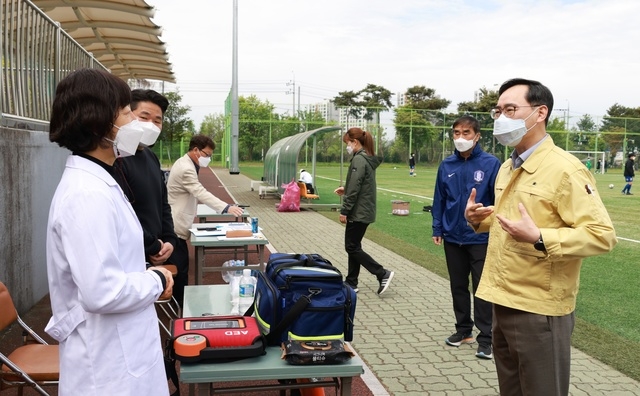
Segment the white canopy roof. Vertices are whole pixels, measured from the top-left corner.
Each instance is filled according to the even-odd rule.
[[[124,79],[148,79],[175,82],[175,77],[172,71],[165,45],[159,38],[163,29],[149,20],[154,16],[155,9],[143,0],[33,0],[32,2],[55,21],[59,22],[65,31],[114,74]]]

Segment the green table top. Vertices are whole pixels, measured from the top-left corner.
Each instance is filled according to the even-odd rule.
[[[180,380],[185,383],[222,382],[252,380],[338,377],[351,377],[363,374],[363,363],[358,356],[353,357],[348,363],[337,365],[316,365],[300,366],[290,365],[281,359],[281,349],[277,347],[268,347],[266,355],[232,362],[218,363],[180,363]],[[228,285],[199,285],[185,287],[183,317],[197,317],[206,314],[223,315],[229,313],[231,307]]]
[[[227,247],[237,247],[255,245],[267,245],[269,242],[267,238],[260,232],[250,237],[245,237],[227,238],[223,236],[218,237],[216,236],[196,236],[191,232],[191,244],[195,247],[211,247],[213,248],[218,247],[222,248]],[[202,223],[197,223],[192,225],[192,228],[200,228],[205,227],[208,225],[213,226],[216,224]]]

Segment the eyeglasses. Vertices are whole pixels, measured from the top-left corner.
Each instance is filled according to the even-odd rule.
[[[201,149],[198,150],[203,154],[204,154],[204,156],[208,158],[212,156],[212,153],[208,153],[205,151]]]
[[[497,106],[490,110],[490,114],[491,118],[495,120],[499,118],[502,113],[508,118],[512,118],[515,114],[520,108],[529,108],[540,107],[541,105],[520,106],[516,105],[508,105],[502,108]]]

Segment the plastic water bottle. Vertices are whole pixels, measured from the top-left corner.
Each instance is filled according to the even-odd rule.
[[[239,288],[241,277],[240,275],[236,274],[236,271],[229,271],[234,273],[230,278],[229,284],[231,308],[230,314],[235,315],[241,314],[239,307]]]
[[[244,314],[249,307],[253,304],[255,293],[255,289],[256,279],[251,276],[251,269],[244,269],[243,274],[239,282],[239,308],[240,314]]]
[[[222,271],[221,275],[223,279],[226,283],[230,283],[231,278],[234,276],[242,276],[242,271],[240,270],[230,270],[228,271]],[[223,267],[244,266],[244,260],[228,260],[223,263],[222,266]]]

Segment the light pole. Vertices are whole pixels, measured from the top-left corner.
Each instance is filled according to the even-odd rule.
[[[291,90],[286,92],[287,94],[291,94],[292,96],[292,117],[295,117],[296,113],[295,108],[296,99],[295,101],[296,92],[295,87],[296,86],[295,81],[295,75],[293,71],[292,72],[292,80],[285,85],[289,86],[293,86]]]
[[[413,119],[413,109],[410,109],[410,130],[409,149],[409,155],[411,155],[412,151],[412,137]]]
[[[442,160],[443,162],[446,157],[445,151],[446,135],[446,113],[443,112],[443,128],[442,126],[443,131],[442,136],[443,134],[442,143]]]
[[[231,161],[229,171],[230,174],[240,174],[238,163],[239,125],[238,81],[238,1],[234,0],[233,5],[233,32],[232,37],[232,73],[231,112],[232,116],[231,125],[231,143],[230,147],[231,155]]]

